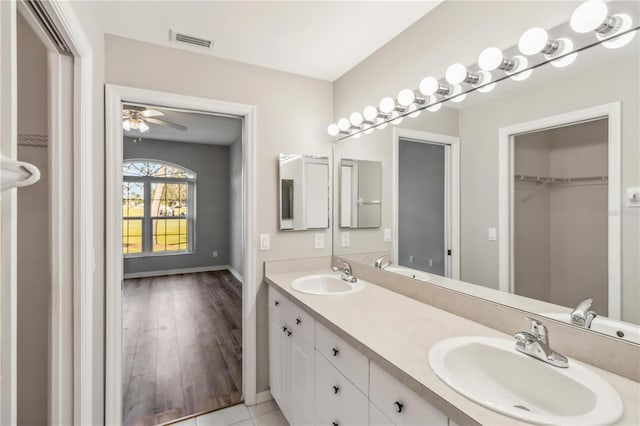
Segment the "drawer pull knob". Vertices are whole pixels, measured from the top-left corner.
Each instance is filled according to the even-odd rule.
[[[339,352],[338,348],[334,348],[332,349],[333,355],[334,357],[338,355],[339,353]]]
[[[394,404],[394,408],[397,413],[401,413],[403,410],[404,405],[400,402],[399,401],[395,401]]]
[[[335,421],[333,423],[332,421],[332,426],[339,426],[339,423]]]
[[[333,388],[333,390],[334,394],[338,394],[340,390],[340,388],[339,387],[334,385]]]
[[[297,318],[296,320],[296,324],[300,325],[302,321],[301,318]]]
[[[283,332],[286,332],[287,331],[287,327],[285,326],[283,326],[282,329]]]
[[[280,302],[276,300],[275,302],[274,300],[274,305],[277,306],[281,303]]]
[[[292,334],[292,332],[291,331],[287,331],[287,335],[289,338]]]

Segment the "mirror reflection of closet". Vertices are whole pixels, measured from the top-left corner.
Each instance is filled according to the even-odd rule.
[[[576,306],[583,300],[590,298],[594,300],[593,310],[606,317],[608,309],[608,119],[600,119],[521,135],[514,137],[514,197],[513,207],[514,245],[514,265],[513,290],[517,294],[565,306]]]
[[[325,229],[329,227],[329,204],[330,200],[329,187],[329,157],[320,157],[291,154],[280,154],[279,161],[279,188],[280,198],[279,213],[280,230]]]

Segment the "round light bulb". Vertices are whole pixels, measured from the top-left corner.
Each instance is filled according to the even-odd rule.
[[[613,36],[616,34],[622,33],[631,29],[633,22],[630,16],[625,14],[617,14],[612,16],[616,19],[616,27],[611,32],[604,34],[597,33],[596,36],[599,40],[604,40]],[[626,45],[633,40],[637,32],[637,30],[624,35],[611,39],[613,40],[602,42],[603,46],[610,49],[614,49],[622,47]]]
[[[409,112],[408,117],[412,118],[416,118],[421,114],[421,110],[418,109],[417,105],[413,104],[409,106],[407,112]]]
[[[570,25],[573,30],[578,33],[587,33],[595,30],[606,20],[608,13],[608,8],[605,2],[601,0],[589,0],[576,8],[573,13],[570,20]]]
[[[515,74],[521,71],[526,69],[528,66],[528,61],[526,57],[519,55],[512,57],[516,64],[511,71],[507,72],[507,74]],[[525,80],[531,76],[533,70],[530,69],[520,73],[511,77],[512,80],[517,81],[521,81]]]
[[[518,45],[520,52],[526,55],[533,55],[541,52],[546,46],[549,40],[547,32],[543,29],[538,27],[534,27],[526,31],[521,37],[519,41]]]
[[[430,96],[435,94],[439,88],[439,84],[438,80],[431,76],[423,78],[419,85],[419,91],[426,96]]]
[[[376,118],[378,115],[378,111],[376,107],[372,106],[367,106],[363,111],[364,118],[368,121],[373,122]]]
[[[144,133],[148,131],[149,130],[149,126],[143,121],[141,121],[139,125],[139,131],[142,133]]]
[[[377,121],[379,124],[376,128],[381,130],[387,127],[388,124],[384,119],[380,118],[379,117]]]
[[[413,90],[408,89],[404,89],[399,92],[399,93],[397,98],[398,102],[401,106],[406,106],[404,107],[411,105],[415,100],[415,94]]]
[[[502,52],[499,48],[495,47],[490,47],[482,51],[478,59],[478,65],[482,70],[487,71],[492,71],[498,69],[504,60],[504,56]]]
[[[354,134],[351,136],[355,139],[359,139],[362,135],[362,133],[355,133],[357,134]]]
[[[399,125],[403,121],[403,117],[400,117],[398,111],[393,111],[390,116],[391,124],[395,125]]]
[[[125,131],[130,131],[131,129],[131,124],[129,119],[127,119],[123,121],[122,126]]]
[[[355,112],[350,115],[350,121],[353,126],[359,126],[363,123],[364,119],[361,113],[359,112]]]
[[[431,112],[435,112],[442,108],[442,103],[435,103],[439,101],[438,100],[435,96],[431,96],[427,101],[428,104],[435,104],[427,108],[427,111]]]
[[[336,136],[338,135],[340,130],[337,124],[333,123],[329,125],[327,130],[329,135],[332,136]]]
[[[467,94],[459,94],[463,91],[461,85],[454,85],[453,90],[451,96],[455,96],[449,99],[452,100],[450,101],[457,103],[461,102],[466,98]]]
[[[346,118],[341,118],[338,122],[338,126],[340,130],[345,131],[349,130],[351,127],[351,125],[348,119]]]
[[[491,91],[496,87],[496,83],[487,84],[492,80],[492,74],[487,71],[481,70],[476,73],[480,76],[480,80],[473,86],[483,86],[478,88],[478,91],[482,93],[487,93]]]
[[[372,127],[370,127],[364,131],[364,134],[371,134],[374,130],[376,128]]]
[[[455,63],[448,67],[445,74],[445,78],[449,83],[454,85],[461,84],[467,78],[468,74],[467,69],[464,65],[459,63]]]
[[[561,38],[557,40],[560,46],[554,54],[549,54],[545,55],[545,58],[552,61],[549,63],[555,67],[560,68],[568,66],[572,63],[577,59],[578,53],[573,53],[556,60],[552,60],[555,57],[563,55],[570,52],[574,50],[574,44],[570,39],[566,38]]]
[[[386,97],[381,100],[379,105],[380,109],[382,112],[387,114],[392,112],[395,108],[396,107],[395,102],[392,98],[388,97]]]

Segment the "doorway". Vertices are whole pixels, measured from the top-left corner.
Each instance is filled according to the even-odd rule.
[[[620,103],[612,103],[499,129],[499,289],[565,306],[575,306],[584,299],[591,298],[598,301],[598,309],[612,319],[620,319],[620,295],[620,187],[621,178],[620,161]],[[572,241],[580,243],[568,245]]]
[[[254,230],[255,111],[254,107],[153,91],[107,85],[107,140],[111,149],[107,154],[107,365],[106,422],[110,424],[134,424],[138,415],[147,416],[140,424],[153,424],[190,417],[240,402],[255,404],[255,249],[249,237]],[[183,141],[163,140],[153,133],[161,130],[184,133],[183,127],[195,127],[184,116],[191,115],[190,121],[199,118],[234,120],[239,123],[240,135],[222,147],[195,140],[199,137],[211,137],[212,131],[195,132]],[[135,388],[147,379],[145,403],[135,400],[142,395]],[[140,345],[141,337],[151,342]]]
[[[401,266],[429,273],[459,279],[459,261],[459,139],[455,137],[405,129],[394,129],[393,190],[393,238],[394,261]]]

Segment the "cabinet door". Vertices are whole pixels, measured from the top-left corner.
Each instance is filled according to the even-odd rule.
[[[270,309],[269,312],[269,363],[270,385],[270,390],[273,397],[284,412],[286,403],[284,396],[284,352],[285,336],[282,327],[284,327],[276,310]]]
[[[369,413],[370,417],[369,426],[395,426],[396,424],[383,414],[374,404],[370,402],[369,405]]]
[[[287,335],[289,345],[284,346],[290,351],[290,361],[289,365],[285,366],[290,374],[290,379],[289,384],[291,387],[289,394],[291,398],[290,411],[291,409],[291,424],[296,425],[314,425],[315,365],[315,351],[312,345],[302,338],[297,336],[294,331],[292,335]]]

